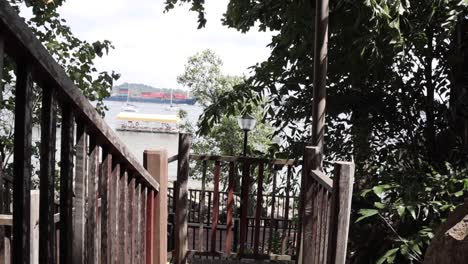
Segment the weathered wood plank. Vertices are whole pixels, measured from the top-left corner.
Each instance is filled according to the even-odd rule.
[[[200,208],[199,215],[199,223],[198,236],[199,240],[198,244],[199,248],[198,249],[199,251],[203,251],[203,241],[204,225],[204,221],[205,201],[206,179],[207,167],[207,162],[205,159],[202,164],[202,189],[199,202]]]
[[[146,262],[144,263],[149,264],[156,263],[155,256],[156,254],[154,244],[155,242],[158,243],[155,239],[156,230],[155,222],[156,224],[155,217],[155,209],[154,205],[155,201],[155,194],[153,190],[149,190],[147,196],[146,220],[146,250],[145,248]],[[160,189],[161,191],[161,184]]]
[[[154,220],[152,225],[153,229],[147,229],[147,253],[146,264],[167,264],[167,232],[168,212],[167,208],[168,204],[168,175],[167,150],[157,151],[150,151],[146,150],[144,153],[144,166],[148,171],[160,184],[159,192],[153,198],[148,194],[147,213],[147,228],[151,227],[149,217],[151,212],[152,213]],[[154,209],[150,208],[150,201],[155,198]],[[151,259],[149,255],[150,251],[153,259]]]
[[[275,215],[276,195],[276,190],[277,172],[275,166],[272,166],[271,168],[272,188],[272,196],[271,194],[272,200],[271,205],[270,226],[269,235],[273,234],[274,230],[273,231],[275,219]],[[268,253],[271,253],[272,251],[272,239],[269,239],[269,242]]]
[[[73,241],[72,264],[79,264],[84,263],[85,255],[85,221],[86,188],[87,172],[86,174],[87,158],[87,135],[84,127],[81,122],[78,121],[76,133],[76,152],[75,179],[74,202],[74,206],[75,210],[74,215]]]
[[[211,237],[211,251],[214,252],[216,251],[216,237],[218,221],[219,213],[219,197],[220,199],[219,190],[220,171],[221,169],[220,162],[216,160],[214,170],[214,189],[213,202],[213,206],[212,211],[213,209],[212,221],[210,237]]]
[[[141,204],[141,184],[137,183],[136,182],[135,193],[135,197],[134,204],[132,208],[133,212],[133,218],[132,220],[134,224],[133,238],[134,240],[133,244],[134,246],[132,260],[133,258],[133,263],[138,264],[139,264],[140,256],[140,249],[141,241],[140,234],[141,236],[140,228],[141,230],[140,222],[141,214],[140,216]]]
[[[129,262],[128,229],[129,231],[128,222],[128,177],[127,172],[123,170],[123,174],[121,176],[119,180],[119,215],[118,219],[119,223],[118,222],[119,227],[118,232],[119,230],[119,237],[118,241],[119,241],[118,257],[119,263],[131,263]]]
[[[32,68],[30,63],[19,63],[17,71],[17,80],[15,110],[14,143],[14,167],[13,172],[15,176],[13,183],[13,236],[12,251],[13,263],[20,263],[29,264],[30,260],[30,197],[31,175],[31,168],[32,144],[31,140],[32,128],[32,90],[33,84],[31,72]],[[1,2],[0,6],[6,4],[6,2]],[[12,22],[7,20],[7,24]]]
[[[4,214],[6,210],[5,209],[6,205],[5,204],[5,200],[4,198],[7,193],[7,191],[4,185],[3,174],[3,164],[1,156],[0,157],[0,263],[3,264],[5,263],[5,250],[6,252],[5,245],[6,235],[5,228],[6,228],[2,223],[2,214]],[[0,44],[2,40],[1,35],[0,34]],[[0,61],[4,58],[0,57]]]
[[[55,225],[54,221],[55,181],[55,163],[56,141],[56,103],[55,94],[53,89],[44,89],[43,92],[41,118],[41,134],[40,157],[40,176],[39,229],[39,261],[42,263],[55,263]]]
[[[250,185],[250,165],[247,161],[243,165],[242,177],[241,200],[240,232],[239,251],[238,251],[241,256],[244,254],[246,247],[248,227],[248,218],[247,220],[248,212],[248,207],[247,207],[249,199]]]
[[[322,172],[318,170],[311,170],[310,172],[310,176],[314,179],[313,180],[317,182],[322,186],[328,191],[330,192],[332,191],[333,181],[326,175]]]
[[[141,180],[146,184],[157,190],[160,186],[149,174],[138,161],[131,152],[113,131],[111,127],[106,123],[81,91],[67,75],[65,71],[54,59],[47,50],[37,38],[25,22],[9,4],[8,2],[0,1],[0,20],[4,26],[3,33],[9,36],[9,41],[5,43],[5,48],[8,54],[18,61],[22,60],[26,49],[34,66],[34,77],[36,82],[41,83],[48,83],[55,87],[60,87],[57,91],[64,100],[73,108],[76,118],[81,120],[88,125],[90,129],[94,132],[95,136],[100,138],[102,144],[109,146],[109,151],[115,155],[127,165],[129,170],[135,171],[142,175]]]
[[[176,199],[175,230],[175,264],[183,264],[187,263],[187,242],[188,200],[188,190],[189,162],[190,158],[189,156],[192,139],[191,135],[187,134],[179,134],[178,160],[177,177],[177,193],[175,197]]]
[[[254,253],[255,255],[259,254],[259,250],[260,226],[260,220],[262,213],[263,193],[263,189],[264,167],[264,163],[260,163],[259,166],[258,170],[257,187],[257,199],[255,217],[255,222],[254,249]]]
[[[60,246],[60,263],[72,263],[73,220],[73,157],[74,135],[74,118],[72,110],[67,103],[62,104],[61,148],[60,175],[60,239],[61,237]]]
[[[118,258],[118,225],[119,210],[118,212],[119,197],[118,194],[119,190],[118,181],[121,174],[120,169],[120,163],[115,164],[114,163],[112,170],[111,176],[109,180],[109,201],[108,206],[109,210],[108,219],[109,226],[108,227],[108,244],[110,244],[109,251],[109,259],[110,263],[118,263],[119,259]]]
[[[289,235],[288,230],[290,230],[289,220],[290,202],[291,183],[292,171],[292,166],[288,166],[287,171],[286,186],[285,190],[286,198],[284,210],[284,214],[285,224],[283,227],[282,239],[281,254],[285,255],[287,250],[289,239]]]
[[[329,236],[328,263],[344,264],[346,260],[346,256],[349,228],[350,216],[351,208],[352,192],[354,180],[354,162],[336,162],[335,165],[331,206],[330,227]]]
[[[131,176],[133,175],[128,175],[129,179],[128,192],[128,201],[127,205],[128,219],[128,228],[127,235],[126,239],[128,240],[127,246],[128,254],[128,262],[125,263],[133,263],[134,252],[135,248],[135,217],[134,212],[136,196],[135,195],[136,191],[135,178]]]
[[[110,190],[109,185],[110,178],[112,177],[112,155],[106,149],[103,153],[103,159],[102,164],[100,167],[101,170],[100,175],[100,181],[99,196],[101,201],[100,214],[100,227],[101,231],[100,248],[100,255],[101,259],[100,263],[110,263],[110,256],[111,251],[110,247],[112,242],[110,238],[110,233],[109,218],[111,217],[110,204],[112,202],[109,198],[109,194]]]
[[[95,140],[90,136],[90,143],[88,161],[88,170],[87,174],[88,178],[87,189],[87,202],[86,233],[86,255],[87,263],[98,263],[97,242],[97,219],[98,197],[98,189],[99,167],[99,148],[96,144]]]
[[[268,163],[274,165],[298,165],[303,163],[299,160],[295,159],[271,159],[251,157],[235,156],[229,156],[209,155],[205,155],[191,154],[190,157],[191,160],[206,161],[232,162],[236,162],[243,163],[248,162],[252,164],[259,163]]]
[[[225,252],[226,255],[230,255],[232,251],[233,229],[232,231],[233,225],[233,220],[234,202],[235,180],[235,163],[230,161],[229,165],[228,186],[227,209],[226,223],[227,227],[226,235]]]
[[[319,153],[319,148],[315,147],[305,147],[302,182],[301,185],[301,210],[300,214],[302,215],[300,238],[300,242],[299,263],[313,263],[315,246],[313,237],[314,233],[314,226],[315,222],[314,213],[315,191],[312,177],[310,177],[310,172],[314,165],[314,160]]]
[[[147,197],[147,189],[143,186],[142,185],[140,200],[141,200],[140,204],[140,213],[139,211],[140,217],[140,241],[141,241],[139,253],[140,255],[139,263],[144,264],[146,263],[146,224],[147,222],[146,217],[147,203],[146,205]]]

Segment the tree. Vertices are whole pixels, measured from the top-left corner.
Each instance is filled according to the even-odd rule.
[[[352,1],[340,0],[330,2],[330,15],[327,129],[325,142],[328,159],[355,159],[357,169],[352,218],[362,220],[353,224],[351,229],[349,262],[354,263],[419,263],[433,231],[465,193],[466,187],[459,182],[466,178],[464,158],[467,154],[467,141],[461,124],[467,124],[466,104],[463,71],[463,39],[467,13],[467,1],[424,1],[420,0],[412,1]],[[254,75],[244,84],[224,94],[220,100],[231,104],[217,104],[224,109],[207,108],[201,124],[209,126],[221,120],[222,115],[234,112],[236,105],[250,97],[266,98],[268,116],[274,123],[276,133],[288,140],[284,150],[292,157],[302,156],[300,145],[309,141],[312,92],[314,17],[314,1],[252,1],[230,0],[222,23],[245,33],[256,25],[260,30],[277,32],[270,43],[271,55],[267,60],[253,67]],[[173,8],[178,2],[190,2],[192,10],[199,13],[199,27],[205,24],[203,1],[193,0],[167,0],[167,9]],[[441,181],[451,183],[440,190]]]
[[[193,95],[202,106],[206,106],[212,104],[218,95],[229,89],[236,83],[240,82],[241,78],[236,76],[223,75],[221,69],[222,65],[222,61],[218,55],[211,50],[207,49],[197,53],[189,58],[186,64],[184,73],[178,76],[177,80],[179,84],[189,87]]]
[[[110,91],[114,81],[118,79],[119,75],[114,72],[98,71],[94,64],[95,59],[103,56],[109,52],[113,47],[111,43],[107,40],[90,43],[79,39],[75,37],[63,18],[61,18],[57,10],[64,2],[63,0],[45,1],[22,0],[18,1],[9,0],[9,3],[20,13],[20,5],[32,11],[32,16],[26,22],[35,35],[43,44],[61,66],[64,68],[68,75],[81,90],[88,99],[96,103],[96,110],[103,115],[106,108],[103,103],[103,99],[110,95]],[[1,91],[0,106],[2,110],[1,116],[2,120],[0,124],[0,153],[3,164],[3,168],[4,172],[11,175],[11,164],[10,159],[13,147],[13,119],[8,119],[13,115],[14,107],[15,87],[14,64],[6,56],[4,73],[1,87],[4,87]],[[34,125],[38,125],[40,120],[41,98],[42,95],[39,88],[35,87],[33,96],[34,104],[34,109],[33,117]],[[35,152],[37,155],[37,148]]]

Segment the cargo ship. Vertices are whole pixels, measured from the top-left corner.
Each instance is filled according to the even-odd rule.
[[[190,98],[187,92],[183,92],[182,90],[175,90],[164,88],[155,88],[150,86],[139,84],[130,84],[126,83],[119,86],[114,87],[111,96],[104,100],[112,101],[129,102],[129,96],[131,102],[157,103],[166,104],[184,104],[193,105],[197,102],[195,98]]]

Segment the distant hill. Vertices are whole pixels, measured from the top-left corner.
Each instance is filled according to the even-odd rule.
[[[112,89],[112,93],[119,94],[121,89],[122,90],[130,90],[131,95],[137,94],[137,95],[142,93],[153,92],[159,92],[170,93],[172,89],[168,88],[158,88],[148,85],[144,84],[132,83],[123,83],[123,84],[115,86]],[[173,89],[173,93],[185,93],[187,92],[181,89]]]

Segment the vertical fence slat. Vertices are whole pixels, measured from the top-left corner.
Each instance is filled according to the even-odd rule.
[[[128,229],[126,238],[128,242],[127,244],[128,256],[128,262],[125,263],[133,263],[134,250],[134,246],[135,226],[134,216],[135,198],[135,179],[132,175],[128,174],[129,181],[128,190],[128,199],[127,208],[128,216],[127,214],[128,220],[128,225],[127,227]]]
[[[257,193],[257,199],[255,217],[255,225],[254,246],[254,254],[259,254],[259,248],[260,228],[261,228],[260,223],[262,211],[263,201],[263,191],[264,163],[260,163],[259,166],[258,172]]]
[[[187,261],[187,230],[188,222],[187,224],[188,204],[188,195],[187,188],[189,172],[189,162],[190,158],[189,155],[192,139],[191,135],[187,134],[179,134],[178,160],[177,177],[176,207],[175,222],[175,264],[185,264]]]
[[[199,251],[203,251],[203,243],[204,223],[205,203],[205,198],[206,182],[207,162],[205,159],[202,164],[202,188],[199,203],[200,205],[199,220],[198,241]]]
[[[320,194],[322,188],[318,183],[314,182],[313,184],[314,186],[313,203],[314,205],[312,209],[313,211],[313,217],[312,242],[314,246],[313,252],[314,262],[318,264],[320,256],[319,257],[320,245],[320,221],[322,208],[320,207],[321,203],[321,199]]]
[[[242,185],[241,204],[241,209],[240,230],[239,255],[243,255],[245,250],[246,246],[248,231],[248,218],[247,220],[248,212],[248,204],[250,188],[250,165],[248,161],[245,161],[243,165]]]
[[[103,159],[101,167],[101,174],[100,181],[99,196],[101,200],[100,213],[101,240],[100,249],[101,263],[110,263],[110,250],[109,229],[110,207],[109,205],[112,201],[109,200],[109,194],[110,190],[109,181],[112,176],[112,156],[106,149],[104,154],[103,152]]]
[[[329,254],[328,263],[344,264],[346,260],[347,241],[348,239],[351,205],[352,193],[354,178],[354,163],[350,162],[336,162],[334,170],[333,188],[331,206],[331,208],[329,242]]]
[[[98,183],[97,181],[99,177],[99,148],[96,143],[94,139],[90,135],[90,141],[88,169],[87,197],[87,201],[86,234],[86,249],[87,263],[97,263],[97,238],[96,240],[97,232],[97,222],[98,192]]]
[[[56,141],[56,103],[54,89],[43,89],[41,120],[41,135],[40,158],[40,199],[39,206],[40,210],[39,215],[39,261],[42,263],[55,263],[54,253],[55,251],[55,230],[54,215],[55,177],[55,163]]]
[[[60,263],[72,263],[72,250],[73,228],[73,151],[74,141],[73,137],[74,133],[74,119],[72,110],[65,102],[62,107],[61,148],[60,175]]]
[[[211,236],[211,252],[215,252],[216,250],[216,237],[218,221],[219,213],[219,189],[220,167],[220,162],[216,160],[215,164],[214,173],[214,184],[213,205],[213,213],[212,217]]]
[[[17,80],[15,109],[14,142],[14,160],[13,201],[13,247],[12,251],[13,263],[23,263],[25,264],[30,262],[30,193],[31,179],[32,133],[32,90],[33,84],[31,72],[33,67],[28,63],[18,63]]]
[[[112,263],[116,263],[120,260],[117,258],[118,252],[118,209],[117,211],[119,199],[118,194],[119,189],[118,188],[118,180],[120,176],[120,164],[117,163],[113,168],[109,182],[109,222],[108,220],[109,226],[108,242],[110,245],[109,250],[109,256],[110,254],[109,261]]]
[[[86,185],[87,143],[87,136],[85,132],[85,128],[79,121],[77,125],[76,140],[75,182],[74,201],[74,205],[75,211],[74,215],[73,242],[72,263],[77,264],[84,263],[85,250],[85,193]]]
[[[233,228],[233,217],[234,201],[235,179],[234,180],[235,174],[235,165],[232,161],[229,165],[228,185],[227,208],[226,224],[227,226],[226,234],[225,253],[228,257],[229,256],[232,250]]]
[[[319,255],[320,253],[320,260],[319,258],[320,263],[322,263],[326,262],[326,249],[328,246],[327,242],[328,222],[328,214],[329,202],[327,198],[328,196],[328,191],[324,188],[322,188],[321,197],[322,202],[321,205],[321,209],[322,213],[320,223],[320,230],[321,228],[320,236],[320,246],[321,244]]]
[[[141,184],[136,182],[135,183],[134,196],[132,208],[132,215],[133,233],[133,237],[132,235],[133,240],[132,245],[133,243],[132,256],[132,263],[138,264],[139,246],[140,241],[139,238],[139,213],[138,215],[140,204],[140,192]]]
[[[0,214],[4,214],[6,213],[5,196],[8,195],[8,191],[5,187],[4,183],[3,166],[2,158],[0,155]],[[1,225],[0,226],[0,263],[5,263],[6,261],[5,257],[6,253],[5,243],[6,237],[5,226]],[[1,35],[0,34],[0,44],[2,40]],[[4,58],[0,57],[0,60]],[[2,45],[1,43],[0,46]]]
[[[276,184],[277,172],[275,167],[274,164],[271,168],[272,186],[272,198],[271,211],[270,220],[271,220],[270,224],[270,228],[269,233],[270,237],[269,242],[268,253],[271,253],[272,251],[272,242],[273,242],[271,238],[273,237],[273,230],[275,223],[275,215],[276,195]]]
[[[129,263],[128,238],[128,180],[128,176],[126,171],[122,168],[121,168],[123,172],[120,177],[119,182],[119,213],[118,222],[119,228],[118,226],[119,235],[118,233],[119,240],[119,244],[118,255],[119,263]]]
[[[140,211],[140,228],[141,226],[140,233],[140,242],[141,240],[140,249],[140,262],[138,263],[145,264],[146,262],[146,242],[147,244],[146,237],[146,213],[147,207],[146,209],[147,193],[147,189],[143,185],[141,189],[140,204],[141,202]]]
[[[289,233],[287,232],[290,226],[289,223],[290,197],[291,185],[291,181],[292,167],[290,164],[287,168],[286,188],[285,191],[286,199],[285,197],[284,217],[283,232],[282,237],[281,254],[286,254],[287,246],[288,248],[289,237]]]

